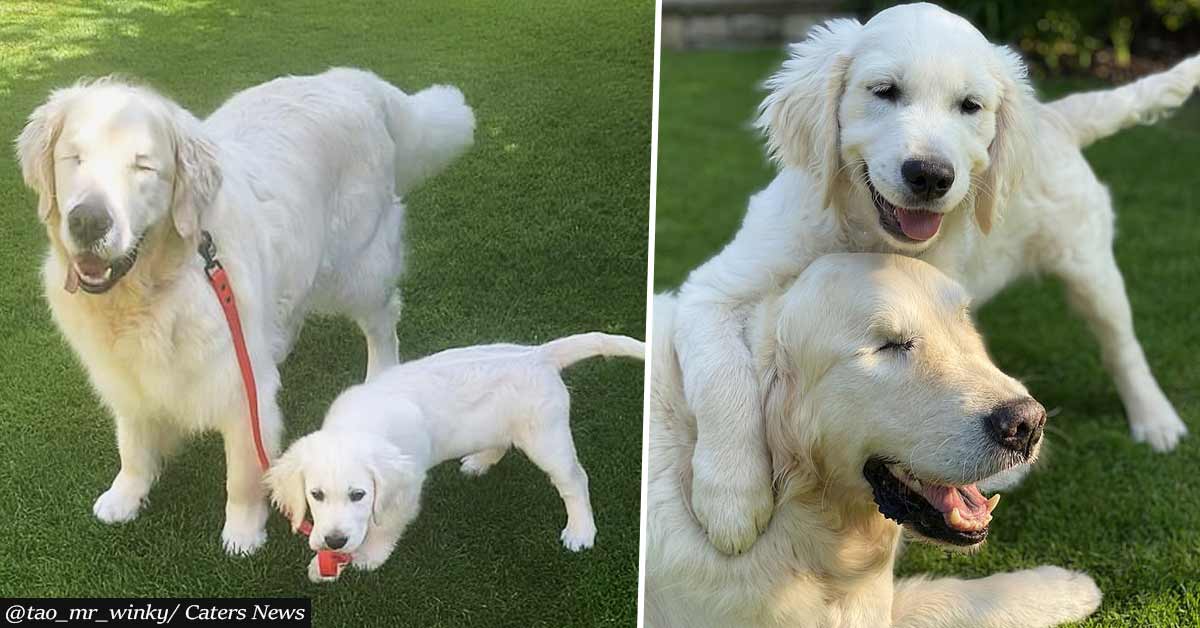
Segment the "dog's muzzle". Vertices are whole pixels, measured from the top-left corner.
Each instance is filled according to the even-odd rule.
[[[142,241],[140,236],[129,251],[116,259],[109,261],[89,251],[77,256],[69,264],[64,289],[69,293],[73,293],[80,289],[89,294],[96,295],[106,293],[122,278],[130,271],[136,262]]]

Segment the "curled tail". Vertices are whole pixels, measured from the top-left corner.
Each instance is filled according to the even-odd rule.
[[[386,101],[388,130],[396,145],[396,188],[398,194],[403,194],[430,177],[436,175],[472,145],[476,119],[460,90],[449,85],[435,85],[410,96],[393,87]]]
[[[1200,83],[1200,54],[1181,62],[1167,71],[1147,76],[1129,84],[1114,89],[1073,94],[1045,105],[1060,114],[1062,126],[1070,133],[1081,148],[1136,124],[1147,124],[1155,122],[1183,104]]]
[[[596,356],[617,356],[644,359],[645,347],[644,343],[630,337],[594,332],[563,337],[540,345],[540,350],[547,354],[560,370],[582,360]]]

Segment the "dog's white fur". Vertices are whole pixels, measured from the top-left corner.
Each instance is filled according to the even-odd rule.
[[[756,303],[777,294],[817,256],[838,251],[897,252],[925,259],[963,284],[978,304],[987,300],[1018,276],[1045,272],[1063,279],[1073,306],[1089,322],[1126,409],[1133,436],[1160,451],[1172,449],[1187,430],[1154,378],[1134,332],[1130,307],[1113,253],[1114,216],[1108,192],[1085,162],[1079,147],[1180,105],[1200,83],[1200,57],[1189,58],[1172,69],[1114,90],[1078,94],[1044,105],[1034,99],[1019,58],[1007,48],[991,45],[968,21],[927,3],[885,9],[864,25],[848,18],[830,21],[794,47],[782,69],[770,79],[758,122],[782,171],[766,189],[753,196],[740,231],[726,248],[691,274],[679,291],[679,322],[672,331],[683,372],[684,392],[698,419],[693,501],[696,514],[717,547],[729,553],[746,550],[768,522],[773,505],[768,456],[754,370],[743,332]],[[930,154],[955,165],[956,179],[943,201],[927,208],[945,214],[939,233],[925,243],[903,242],[883,230],[867,182],[867,176],[881,195],[900,205],[899,170],[903,160]],[[871,91],[888,82],[898,85],[901,97],[891,103]],[[971,115],[960,107],[968,97],[983,107]]]
[[[1034,628],[1083,619],[1099,607],[1100,592],[1088,576],[1048,566],[974,580],[910,578],[896,581],[892,573],[902,529],[879,513],[862,470],[868,457],[883,456],[911,467],[917,476],[968,483],[1003,470],[986,453],[994,446],[982,428],[982,415],[999,402],[1028,395],[1023,386],[993,366],[966,310],[967,292],[930,265],[904,256],[838,253],[815,260],[793,285],[784,287],[749,310],[745,327],[755,379],[762,383],[759,404],[766,409],[766,433],[781,491],[774,515],[762,538],[741,556],[729,557],[712,547],[689,509],[692,450],[696,441],[696,420],[683,391],[683,377],[673,339],[685,313],[674,296],[658,296],[653,309],[646,545],[645,619],[647,628],[785,627],[842,628],[915,627]],[[899,337],[917,339],[910,352],[878,351],[878,347]]]
[[[586,474],[577,457],[570,427],[570,396],[559,372],[568,366],[594,356],[620,356],[644,359],[644,343],[631,338],[600,333],[587,333],[557,339],[539,346],[496,344],[453,349],[390,368],[368,382],[345,390],[333,403],[320,430],[298,439],[270,469],[266,479],[274,500],[298,528],[310,509],[314,522],[308,545],[314,550],[326,549],[329,535],[347,539],[336,549],[351,556],[353,566],[369,571],[385,563],[404,530],[419,512],[421,487],[429,469],[447,460],[460,459],[463,473],[482,475],[514,445],[549,476],[565,505],[568,521],[559,538],[569,551],[591,548],[596,534]],[[337,579],[321,577],[315,556],[309,566],[309,577],[315,582]]]
[[[308,312],[343,313],[355,319],[368,339],[368,376],[398,362],[395,326],[401,301],[395,284],[403,269],[403,195],[471,145],[475,118],[457,89],[440,85],[410,96],[368,72],[336,68],[317,76],[280,78],[238,93],[203,122],[155,91],[115,79],[103,79],[56,91],[34,111],[16,144],[25,180],[39,194],[38,213],[48,229],[50,246],[43,265],[44,288],[54,319],[85,367],[100,398],[115,416],[121,467],[110,488],[95,501],[94,513],[104,523],[133,520],[161,470],[162,461],[186,434],[217,429],[224,436],[227,471],[227,502],[222,544],[231,554],[251,553],[265,541],[266,497],[249,430],[246,401],[227,324],[196,252],[199,229],[211,231],[232,283],[255,376],[265,445],[277,453],[283,421],[275,398],[280,381],[277,365],[287,356]],[[88,197],[104,199],[114,224],[92,252],[114,261],[128,254],[141,238],[140,256],[128,274],[105,294],[70,294],[62,288],[69,268],[81,250],[66,227],[70,210]]]

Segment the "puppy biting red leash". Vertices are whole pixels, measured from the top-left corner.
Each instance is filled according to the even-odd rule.
[[[226,272],[216,257],[216,247],[209,232],[201,230],[201,240],[197,250],[205,262],[204,272],[221,306],[231,334],[249,408],[251,429],[259,465],[265,474],[271,463],[262,442],[258,411],[257,392],[252,368],[245,343],[235,298]],[[330,550],[319,550],[318,563],[321,576],[329,578],[337,576],[342,566],[352,561],[350,555]],[[312,523],[304,519],[298,531],[307,536],[311,533]]]

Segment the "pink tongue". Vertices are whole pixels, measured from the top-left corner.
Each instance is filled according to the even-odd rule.
[[[975,484],[958,487],[943,486],[930,484],[922,484],[920,492],[925,499],[943,514],[948,514],[957,507],[963,519],[971,520],[982,519],[988,515],[987,502]]]
[[[76,264],[80,272],[84,275],[91,278],[99,279],[103,277],[109,266],[108,262],[97,256],[91,253],[85,253],[76,258]]]
[[[905,235],[914,240],[922,241],[930,239],[937,233],[943,214],[920,210],[910,210],[896,206],[895,210],[901,229]]]

